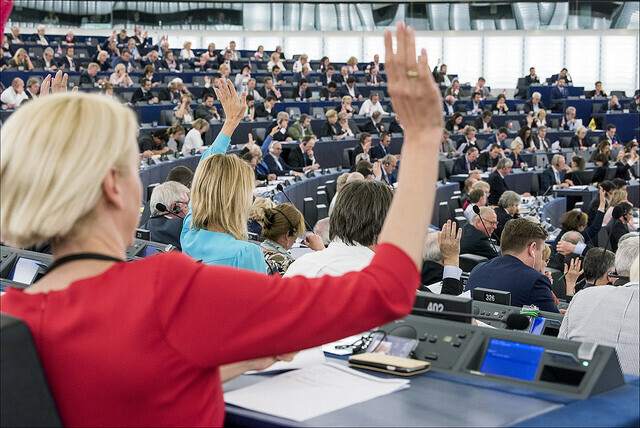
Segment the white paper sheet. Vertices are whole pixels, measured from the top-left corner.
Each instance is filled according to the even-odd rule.
[[[409,379],[381,379],[335,363],[327,363],[285,373],[247,387],[224,393],[225,403],[272,415],[300,422],[409,387]]]
[[[326,359],[321,347],[317,347],[301,351],[297,354],[291,362],[281,361],[277,362],[265,370],[259,371],[250,371],[245,374],[252,374],[269,372],[287,370],[299,369],[325,363]]]

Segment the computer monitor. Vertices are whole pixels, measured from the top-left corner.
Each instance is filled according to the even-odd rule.
[[[492,338],[485,354],[480,371],[481,373],[490,374],[528,381],[534,381],[544,351],[544,347]]]

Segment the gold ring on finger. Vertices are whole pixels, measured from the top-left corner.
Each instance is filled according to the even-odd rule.
[[[416,77],[418,77],[419,73],[416,71],[407,71],[407,76],[411,78]]]

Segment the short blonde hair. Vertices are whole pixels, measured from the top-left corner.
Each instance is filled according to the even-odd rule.
[[[80,234],[102,194],[102,181],[112,166],[120,172],[132,171],[132,158],[138,150],[136,141],[137,121],[133,112],[119,104],[110,97],[85,93],[68,93],[43,97],[26,104],[14,113],[5,123],[1,130],[0,182],[2,197],[0,202],[1,224],[1,240],[11,246],[24,247],[41,244],[51,239]],[[106,132],[99,126],[95,126],[97,122],[119,124]]]
[[[476,189],[480,189],[485,190],[485,189],[490,190],[490,184],[484,181],[483,181],[480,180],[473,183],[471,188],[472,190]]]
[[[96,58],[99,60],[100,58],[104,56],[105,57],[109,56],[108,55],[107,51],[105,50],[103,50],[99,52]]]
[[[521,148],[521,150],[524,146],[524,144],[520,141],[516,139],[517,140],[512,141],[510,145],[511,149],[514,150],[518,148]]]
[[[546,117],[546,110],[540,108],[536,114],[535,113],[534,120],[537,120],[542,116]]]
[[[248,241],[248,232],[247,228],[248,216],[252,202],[252,193],[254,186],[254,172],[248,164],[235,155],[216,154],[203,160],[198,166],[195,172],[191,192],[192,228],[196,230],[214,227],[221,229],[238,240]]]
[[[124,64],[122,63],[120,63],[115,66],[114,70],[116,74],[119,74],[119,70],[126,71],[126,68]]]
[[[194,128],[199,131],[205,128],[209,129],[209,124],[205,119],[199,118],[193,121],[191,125],[192,125],[192,128]]]
[[[612,192],[609,206],[614,207],[618,205],[622,202],[627,201],[627,197],[628,197],[627,191],[621,189],[617,189]]]
[[[576,136],[583,132],[587,133],[586,132],[589,130],[584,126],[580,126],[575,130],[575,134]]]
[[[348,95],[344,95],[346,96],[343,96],[341,102],[342,100],[342,104],[343,104],[348,101],[350,102],[352,101],[352,97]]]
[[[183,48],[185,49],[189,46],[191,46],[192,42],[190,41],[185,41],[183,44]]]
[[[279,61],[280,57],[280,54],[277,52],[273,52],[270,57],[271,61],[276,62],[276,57]]]
[[[94,62],[92,62],[88,64],[87,69],[98,68],[99,70],[100,66],[100,65]]]
[[[358,60],[357,59],[355,56],[351,56],[347,61],[347,65],[352,66],[358,64]]]
[[[336,110],[333,109],[329,109],[325,114],[326,118],[336,117],[337,115],[337,114]]]
[[[248,219],[250,221],[256,221],[262,224],[264,223],[265,209],[269,209],[274,207],[277,205],[271,199],[267,198],[257,197],[253,202],[250,209]]]

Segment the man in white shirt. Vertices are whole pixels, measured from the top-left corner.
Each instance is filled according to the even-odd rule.
[[[24,81],[20,78],[14,78],[10,87],[6,88],[2,93],[0,97],[0,101],[7,106],[7,109],[17,108],[24,100],[28,99],[27,95],[24,91]]]
[[[364,101],[360,109],[360,114],[367,116],[371,116],[373,112],[378,111],[383,115],[389,115],[384,110],[382,106],[379,102],[379,96],[377,92],[371,92],[369,99]]]
[[[31,37],[31,41],[34,42],[39,45],[43,46],[47,46],[50,44],[49,43],[45,36],[45,26],[43,25],[39,25],[37,31],[38,32]]]
[[[304,254],[290,265],[284,277],[300,275],[308,277],[317,277],[325,275],[341,275],[348,272],[361,270],[369,264],[374,255],[377,245],[377,241],[393,197],[393,192],[390,187],[381,182],[361,180],[346,183],[336,197],[336,202],[330,217],[329,233],[331,242],[325,250],[317,252]]]
[[[240,55],[236,50],[236,43],[235,41],[231,41],[229,45],[229,52],[231,53],[231,57],[230,59],[235,62],[240,60]]]

